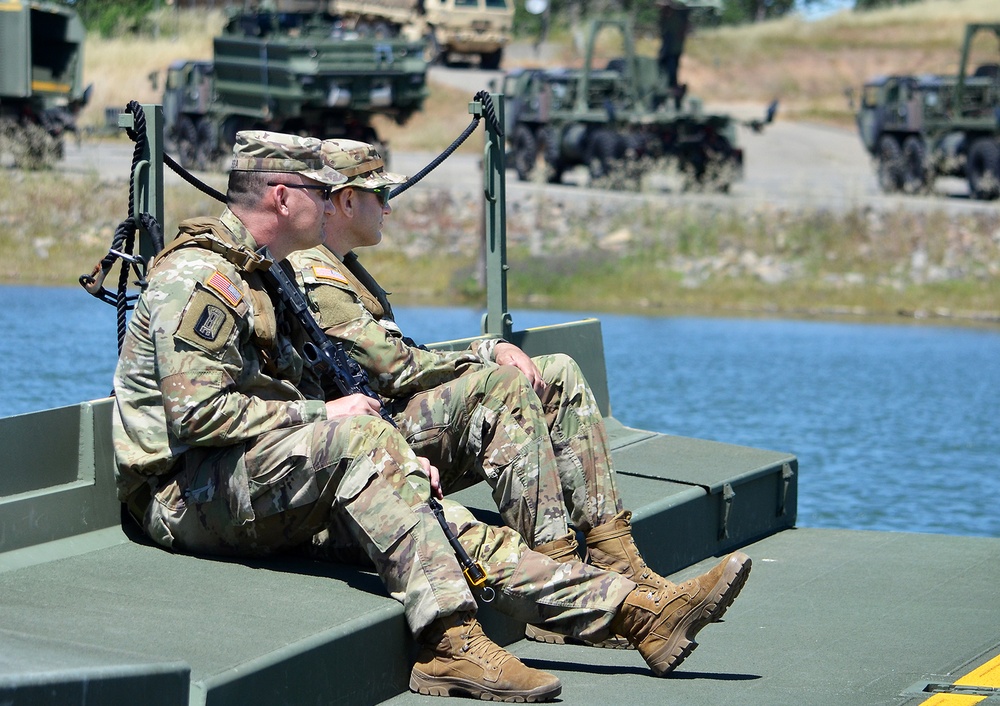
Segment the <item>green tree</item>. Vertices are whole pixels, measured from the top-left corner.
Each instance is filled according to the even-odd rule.
[[[136,32],[142,28],[146,17],[152,10],[154,6],[154,0],[77,0],[74,5],[88,31],[98,33],[102,36],[108,37],[123,33]]]
[[[722,24],[743,24],[759,22],[784,16],[796,8],[796,0],[723,0],[723,5],[719,19]]]
[[[917,0],[854,0],[854,10],[866,10],[909,4]]]

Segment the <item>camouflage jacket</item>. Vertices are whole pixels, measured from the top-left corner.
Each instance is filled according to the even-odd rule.
[[[492,363],[493,351],[500,338],[475,340],[467,351],[429,351],[404,336],[394,320],[384,292],[362,269],[362,276],[370,280],[368,287],[328,248],[321,246],[309,250],[293,253],[288,259],[295,269],[298,282],[308,297],[317,320],[327,334],[343,342],[346,351],[368,371],[372,388],[386,398],[404,397],[433,388],[457,377],[466,371]]]
[[[180,224],[181,235],[201,232],[215,251],[198,246],[167,249],[155,260],[129,323],[114,381],[117,404],[113,430],[120,498],[125,499],[150,476],[168,473],[179,456],[192,447],[236,445],[270,430],[327,418],[322,393],[311,374],[303,376],[303,360],[295,350],[301,341],[290,339],[291,327],[277,325],[284,317],[263,291],[259,275],[243,271],[221,254],[228,246],[216,247],[219,236],[227,234],[237,244],[255,250],[255,240],[228,209],[220,219],[196,219]]]

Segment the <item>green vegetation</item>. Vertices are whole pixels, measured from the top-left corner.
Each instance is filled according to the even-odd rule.
[[[747,213],[698,205],[679,207],[655,203],[614,207],[599,203],[577,210],[549,198],[531,206],[520,204],[508,213],[511,306],[661,314],[761,313],[794,316],[944,316],[960,322],[1000,321],[1000,212],[961,216],[856,210],[841,215],[823,211],[801,213],[763,208]],[[128,204],[125,182],[60,178],[55,172],[0,172],[0,250],[6,263],[0,283],[72,285],[104,256]],[[365,258],[372,271],[393,290],[399,304],[481,304],[483,295],[475,276],[479,252],[478,213],[466,200],[447,191],[412,191],[387,220],[384,244]],[[220,204],[183,184],[166,188],[167,233],[183,218],[219,212]]]
[[[555,214],[559,204],[549,204],[543,212],[515,211],[508,224],[511,306],[664,314],[691,313],[756,313],[829,317],[842,315],[887,318],[900,316],[941,316],[968,321],[1000,321],[1000,213],[951,217],[938,213],[852,211],[841,215],[823,211],[801,213],[762,208],[747,214],[701,206],[676,207],[649,202],[641,207],[599,208]],[[447,197],[430,193],[394,212],[378,255],[366,260],[395,292],[397,301],[429,303],[481,302],[481,294],[473,279],[477,248],[475,222],[453,223],[441,231],[426,231],[420,203],[444,203]]]

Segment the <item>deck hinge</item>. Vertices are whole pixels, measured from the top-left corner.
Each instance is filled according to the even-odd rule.
[[[723,487],[721,498],[722,504],[720,515],[720,523],[718,539],[725,539],[729,538],[728,524],[730,512],[732,508],[733,500],[736,494],[730,483],[725,483]]]
[[[782,463],[781,479],[776,516],[780,517],[784,515],[786,511],[786,503],[789,490],[794,474],[790,463]]]
[[[979,696],[991,696],[1000,694],[1000,688],[996,687],[969,685],[962,685],[947,683],[932,683],[927,684],[923,691],[927,693],[938,693],[964,695]]]

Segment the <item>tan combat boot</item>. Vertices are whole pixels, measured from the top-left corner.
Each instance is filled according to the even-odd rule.
[[[569,644],[589,646],[613,649],[633,649],[626,639],[615,634],[600,642],[590,642],[551,631],[528,623],[525,628],[525,637],[529,640],[551,644]],[[578,543],[573,532],[564,537],[535,547],[534,551],[540,552],[561,563],[581,560],[578,551]]]
[[[654,590],[669,589],[675,585],[648,567],[640,554],[632,536],[630,511],[622,511],[609,521],[593,529],[586,534],[587,554],[587,562],[596,567],[623,575],[642,587]]]
[[[697,646],[695,635],[708,623],[719,620],[737,596],[745,583],[751,568],[751,559],[741,552],[734,552],[706,573],[670,588],[656,591],[640,585],[628,595],[611,625],[612,632],[625,637],[634,645],[657,676],[664,676],[677,667]]]
[[[433,696],[462,696],[504,702],[538,702],[551,700],[561,693],[561,682],[553,675],[526,666],[513,655],[494,643],[486,636],[472,613],[457,613],[436,621],[423,632],[420,641],[420,648],[412,670],[409,685],[410,691]]]

